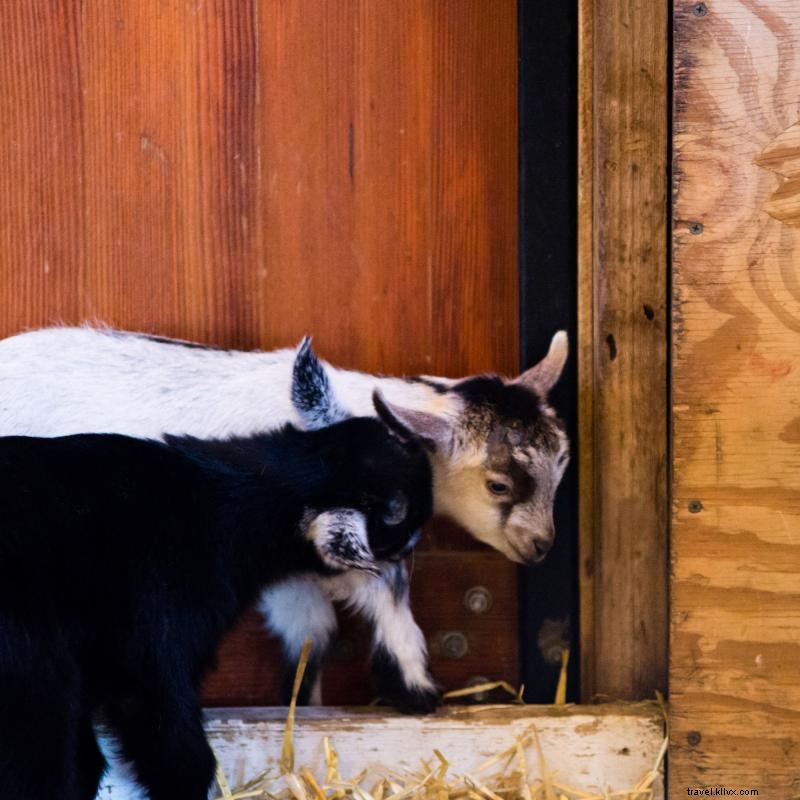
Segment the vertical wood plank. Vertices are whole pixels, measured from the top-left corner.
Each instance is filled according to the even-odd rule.
[[[594,0],[579,0],[578,11],[578,304],[578,338],[576,350],[578,361],[578,520],[579,627],[581,699],[587,703],[596,693],[595,567],[594,412],[594,324],[594,202],[594,124],[592,115],[594,99]]]
[[[580,29],[580,294],[579,298],[580,358],[581,509],[582,658],[585,697],[642,698],[666,687],[667,639],[666,520],[666,303],[667,5],[615,0],[582,0]]]
[[[0,61],[0,112],[2,119],[0,138],[0,234],[3,243],[0,249],[0,330],[4,334],[35,324],[55,323],[60,319],[73,319],[82,313],[82,284],[85,277],[86,234],[83,215],[85,184],[80,52],[81,21],[78,4],[69,2],[52,3],[0,3],[0,28],[3,32],[3,46]]]
[[[688,787],[712,785],[758,790],[760,796],[786,798],[800,796],[800,686],[797,673],[800,660],[800,434],[798,350],[800,327],[800,232],[797,219],[800,112],[800,6],[791,0],[764,3],[716,0],[703,6],[681,0],[674,7],[673,271],[673,491],[670,793],[684,798]]]

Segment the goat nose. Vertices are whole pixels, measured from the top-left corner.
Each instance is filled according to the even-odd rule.
[[[550,548],[550,544],[545,544],[535,543],[534,547],[535,553],[535,558],[537,562],[543,560],[547,554]]]
[[[537,540],[534,542],[535,560],[537,563],[542,561],[546,556],[552,547],[554,540],[553,536],[545,539]]]

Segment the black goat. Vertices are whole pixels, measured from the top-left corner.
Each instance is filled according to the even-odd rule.
[[[331,574],[354,565],[369,568],[372,559],[398,559],[415,543],[416,532],[432,511],[429,463],[422,447],[382,403],[375,403],[393,432],[377,419],[354,418],[312,433],[286,427],[273,433],[221,443],[171,437],[166,444],[101,433],[50,439],[11,437],[0,440],[0,788],[15,800],[90,800],[95,794],[105,765],[94,736],[92,719],[100,711],[151,800],[206,800],[214,772],[214,760],[203,731],[198,696],[201,680],[213,663],[219,639],[266,585],[293,574]]]

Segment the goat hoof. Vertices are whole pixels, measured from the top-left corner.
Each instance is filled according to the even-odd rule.
[[[404,714],[429,714],[433,712],[441,705],[442,701],[441,695],[439,691],[435,689],[414,689],[405,691],[402,696],[398,696],[393,699],[392,705]]]

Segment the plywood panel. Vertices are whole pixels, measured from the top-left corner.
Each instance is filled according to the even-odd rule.
[[[518,364],[516,89],[516,5],[513,0],[442,2],[438,0],[117,0],[106,2],[0,3],[0,160],[0,337],[28,327],[96,319],[118,326],[231,346],[269,348],[291,344],[310,331],[322,355],[343,365],[392,373],[515,372]],[[222,670],[244,675],[244,687],[219,684],[208,700],[222,703],[274,684],[274,674],[239,659],[254,651],[253,636],[245,630],[221,656]],[[496,559],[500,596],[515,605],[516,567]],[[464,539],[436,533],[437,548],[446,539],[457,572]],[[339,698],[353,703],[370,699],[366,686],[361,695]],[[516,630],[503,634],[516,649]]]
[[[720,0],[706,5],[679,1],[675,7],[673,408],[674,437],[671,710],[670,795],[684,798],[688,787],[709,785],[757,789],[762,797],[789,797],[800,795],[800,683],[798,677],[800,630],[800,431],[798,352],[800,325],[800,233],[796,225],[797,187],[794,180],[800,148],[796,136],[800,114],[800,6],[791,0],[763,3]]]
[[[667,5],[662,3],[582,0],[580,7],[579,341],[580,541],[582,690],[585,697],[641,699],[666,688],[667,638],[667,537],[666,480],[667,425],[667,268],[666,261],[667,159]]]

